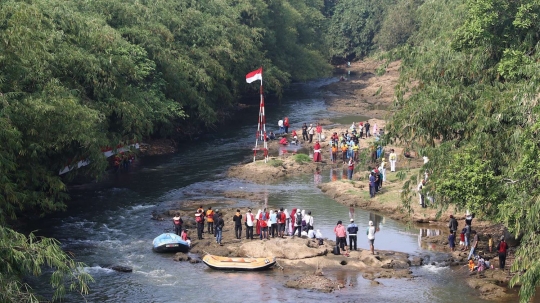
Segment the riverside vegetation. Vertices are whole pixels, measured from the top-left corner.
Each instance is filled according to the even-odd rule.
[[[402,0],[328,0],[118,1],[7,0],[0,5],[0,67],[0,224],[0,258],[0,301],[38,301],[22,278],[27,275],[40,275],[43,264],[53,268],[52,284],[59,299],[66,289],[86,293],[89,276],[76,270],[80,264],[71,261],[54,240],[22,235],[9,228],[23,212],[37,215],[66,209],[67,182],[78,175],[100,176],[107,165],[100,148],[160,137],[187,136],[224,120],[242,95],[256,93],[256,88],[243,82],[246,72],[263,65],[266,90],[280,95],[291,81],[301,81],[328,75],[330,63],[340,63],[376,54],[389,61],[401,58],[401,79],[397,89],[394,113],[386,128],[386,140],[394,141],[429,157],[430,191],[436,193],[440,208],[449,205],[475,212],[483,219],[501,222],[522,239],[511,271],[516,273],[511,284],[520,286],[521,302],[528,302],[540,282],[540,246],[538,232],[540,163],[538,107],[540,3],[532,0],[444,0],[440,1]],[[57,172],[66,165],[82,159],[91,161],[90,165],[60,177]],[[412,202],[411,189],[417,181],[406,182],[402,197],[405,204]]]

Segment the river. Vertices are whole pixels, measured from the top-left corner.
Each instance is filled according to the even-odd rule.
[[[421,256],[436,264],[446,256],[419,246],[419,235],[437,232],[403,224],[376,214],[356,209],[350,215],[350,209],[323,195],[314,183],[313,176],[294,177],[282,182],[260,185],[227,178],[225,172],[229,166],[249,159],[254,142],[258,108],[245,109],[228,125],[191,143],[184,143],[177,154],[142,157],[130,170],[117,173],[100,182],[70,188],[71,199],[67,212],[50,215],[30,225],[28,230],[38,230],[37,234],[56,238],[61,241],[63,248],[73,254],[77,261],[84,262],[95,280],[91,285],[91,292],[85,299],[90,302],[238,302],[249,300],[268,302],[310,302],[321,300],[332,302],[482,302],[465,283],[466,272],[430,264],[412,269],[415,279],[379,279],[380,285],[373,286],[358,273],[346,270],[328,273],[329,278],[335,277],[348,287],[330,294],[285,288],[283,284],[289,273],[278,270],[254,273],[238,272],[219,272],[211,270],[204,265],[173,261],[170,255],[153,253],[151,249],[152,238],[171,228],[171,222],[150,220],[151,212],[167,210],[184,199],[220,199],[227,202],[222,193],[229,190],[247,191],[265,195],[270,205],[291,209],[295,207],[313,211],[316,225],[326,237],[333,238],[332,231],[338,219],[346,222],[352,214],[361,228],[371,219],[377,222],[381,230],[377,235],[376,249],[397,250]],[[287,115],[295,129],[306,123],[338,115],[327,112],[319,87],[331,79],[295,85],[288,90],[281,104],[268,103],[266,109],[269,130],[275,130],[279,119]],[[52,295],[44,278],[29,280],[35,289],[44,296]],[[134,273],[119,273],[103,267],[114,264],[131,266]],[[65,302],[84,302],[84,298],[69,293]],[[246,206],[252,202],[234,199],[233,205]],[[330,172],[323,171],[322,182],[330,181]],[[367,242],[360,237],[359,248],[368,248]]]

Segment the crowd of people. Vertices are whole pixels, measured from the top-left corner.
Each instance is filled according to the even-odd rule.
[[[248,240],[253,240],[256,236],[261,240],[269,240],[274,238],[297,237],[305,237],[317,240],[319,245],[324,245],[324,240],[320,229],[314,230],[314,217],[311,211],[301,210],[298,208],[293,208],[291,212],[283,208],[268,211],[265,207],[263,210],[259,209],[256,215],[252,213],[252,209],[248,209],[243,215],[238,208],[232,219],[234,226],[235,238],[239,240],[245,237]],[[210,206],[206,211],[201,205],[196,211],[194,215],[197,228],[197,236],[199,240],[204,240],[203,233],[213,234],[217,244],[222,245],[223,237],[222,232],[225,225],[222,215],[218,210],[214,211]],[[350,250],[357,250],[357,240],[358,226],[354,223],[354,219],[350,219],[350,224],[345,228],[339,220],[334,230],[336,237],[336,247],[339,247],[340,254],[348,256]],[[174,232],[181,237],[185,241],[191,244],[191,240],[188,233],[188,230],[183,227],[184,223],[179,213],[176,213],[173,219]],[[374,242],[376,230],[372,221],[370,221],[366,231],[367,238],[370,244],[371,253],[374,254]],[[347,234],[349,239],[349,245],[347,245]],[[205,233],[205,223],[207,228]]]
[[[475,216],[468,211],[467,210],[465,218],[465,227],[461,229],[460,234],[459,246],[461,251],[465,251],[470,250],[467,258],[470,271],[478,270],[479,271],[485,270],[490,268],[493,269],[493,265],[487,260],[486,256],[479,254],[479,239],[480,235],[476,231],[472,229],[472,222]],[[496,247],[496,252],[498,253],[499,261],[499,269],[504,270],[506,265],[506,258],[509,247],[505,240],[504,236],[501,236]],[[449,232],[448,241],[451,252],[456,250],[456,236],[458,229],[458,220],[452,215],[450,215],[450,219],[448,224]],[[493,249],[493,240],[492,235],[487,235],[488,244],[487,249],[491,253]]]

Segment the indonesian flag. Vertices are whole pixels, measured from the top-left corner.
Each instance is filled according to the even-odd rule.
[[[258,69],[247,74],[246,77],[246,81],[247,83],[251,83],[257,80],[261,80],[262,82],[262,67]]]

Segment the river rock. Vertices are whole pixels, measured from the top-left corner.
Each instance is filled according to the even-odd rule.
[[[113,265],[108,267],[108,268],[119,272],[126,272],[124,273],[132,272],[133,270],[132,268],[128,266],[118,265]]]
[[[309,289],[328,293],[333,291],[339,287],[339,285],[331,280],[322,276],[312,275],[305,275],[298,278],[287,281],[285,284],[286,287],[300,289]]]
[[[249,257],[273,257],[290,260],[311,258],[313,257],[327,255],[328,253],[328,249],[326,245],[318,247],[310,247],[306,244],[306,240],[298,238],[292,239],[283,239],[273,239],[270,241],[265,241],[261,242],[259,241],[243,243],[239,248],[239,255]]]
[[[423,263],[423,258],[416,256],[417,257],[413,257],[410,261],[410,265],[413,266],[421,266]]]
[[[186,254],[181,252],[179,252],[175,254],[173,258],[174,261],[190,261],[192,258]]]

